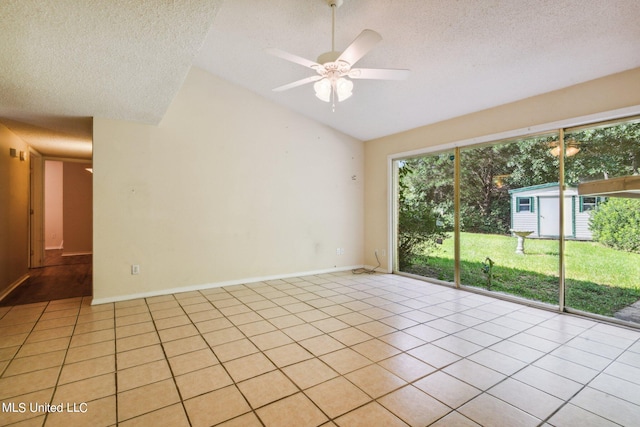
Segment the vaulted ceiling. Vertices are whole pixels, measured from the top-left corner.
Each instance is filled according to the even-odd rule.
[[[400,0],[346,0],[336,12],[336,50],[343,50],[365,28],[376,30],[384,38],[356,66],[371,68],[408,68],[412,72],[406,81],[355,80],[352,97],[333,108],[315,97],[311,84],[273,93],[272,88],[313,75],[313,70],[267,54],[264,50],[274,47],[314,61],[331,47],[331,10],[326,0],[195,0],[173,1],[143,0],[78,1],[4,0],[0,6],[0,121],[34,144],[54,140],[76,146],[91,139],[91,116],[158,124],[193,64],[279,104],[364,141],[540,94],[640,66],[640,3],[636,0]],[[74,153],[49,147],[43,150],[60,155]]]

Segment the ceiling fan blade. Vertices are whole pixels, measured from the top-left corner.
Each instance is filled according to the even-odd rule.
[[[315,69],[315,67],[321,67],[321,65],[315,62],[293,54],[274,48],[270,48],[265,51],[270,54],[281,58],[298,64],[310,68]]]
[[[373,30],[365,29],[356,38],[344,51],[336,61],[343,61],[352,66],[372,49],[376,44],[382,40],[382,36]]]
[[[407,79],[410,73],[410,70],[404,69],[379,69],[359,68],[351,69],[348,76],[353,79],[369,79],[392,80],[403,80]]]
[[[273,89],[274,92],[278,92],[287,90],[296,87],[317,81],[323,78],[323,77],[319,75],[315,75],[315,76],[308,77],[279,87]]]

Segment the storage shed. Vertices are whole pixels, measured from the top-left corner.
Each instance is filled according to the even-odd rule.
[[[533,231],[529,238],[556,238],[560,236],[559,225],[559,184],[556,182],[510,190],[511,216],[511,229],[517,231]],[[589,228],[589,221],[590,211],[596,208],[601,198],[593,196],[579,196],[577,188],[567,187],[564,192],[564,230],[565,238],[580,240],[592,240],[592,234]]]

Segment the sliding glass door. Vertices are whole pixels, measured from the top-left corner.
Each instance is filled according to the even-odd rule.
[[[553,153],[553,149],[558,143],[558,135],[541,135],[533,137],[490,144],[461,150],[460,191],[461,196],[460,211],[461,220],[460,255],[461,285],[468,285],[523,298],[553,304],[558,304],[559,278],[558,271],[559,259],[558,222],[559,185],[558,181],[559,163],[558,155]]]
[[[567,130],[565,141],[565,171],[566,193],[571,199],[570,209],[565,214],[569,219],[572,237],[565,245],[566,270],[565,274],[566,292],[566,304],[568,308],[640,323],[640,120],[635,120]]]
[[[394,161],[397,174],[397,206],[396,225],[397,253],[395,270],[463,287],[467,286],[558,306],[563,310],[588,313],[640,323],[640,118],[560,130],[552,133],[499,141]]]
[[[397,221],[397,239],[398,271],[414,274],[429,278],[452,283],[454,279],[454,153],[449,151],[396,162],[398,180]]]

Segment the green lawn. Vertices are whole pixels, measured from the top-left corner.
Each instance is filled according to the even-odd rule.
[[[558,268],[559,254],[558,241],[549,240],[525,239],[525,255],[515,255],[516,238],[498,235],[461,233],[461,283],[467,285],[488,288],[488,276],[485,272],[486,258],[493,260],[491,289],[531,299],[554,304],[558,304]],[[629,253],[611,249],[592,242],[566,241],[565,251],[566,269],[566,306],[608,316],[640,299],[640,254]],[[453,282],[453,238],[448,238],[432,254],[419,257],[407,272]]]

